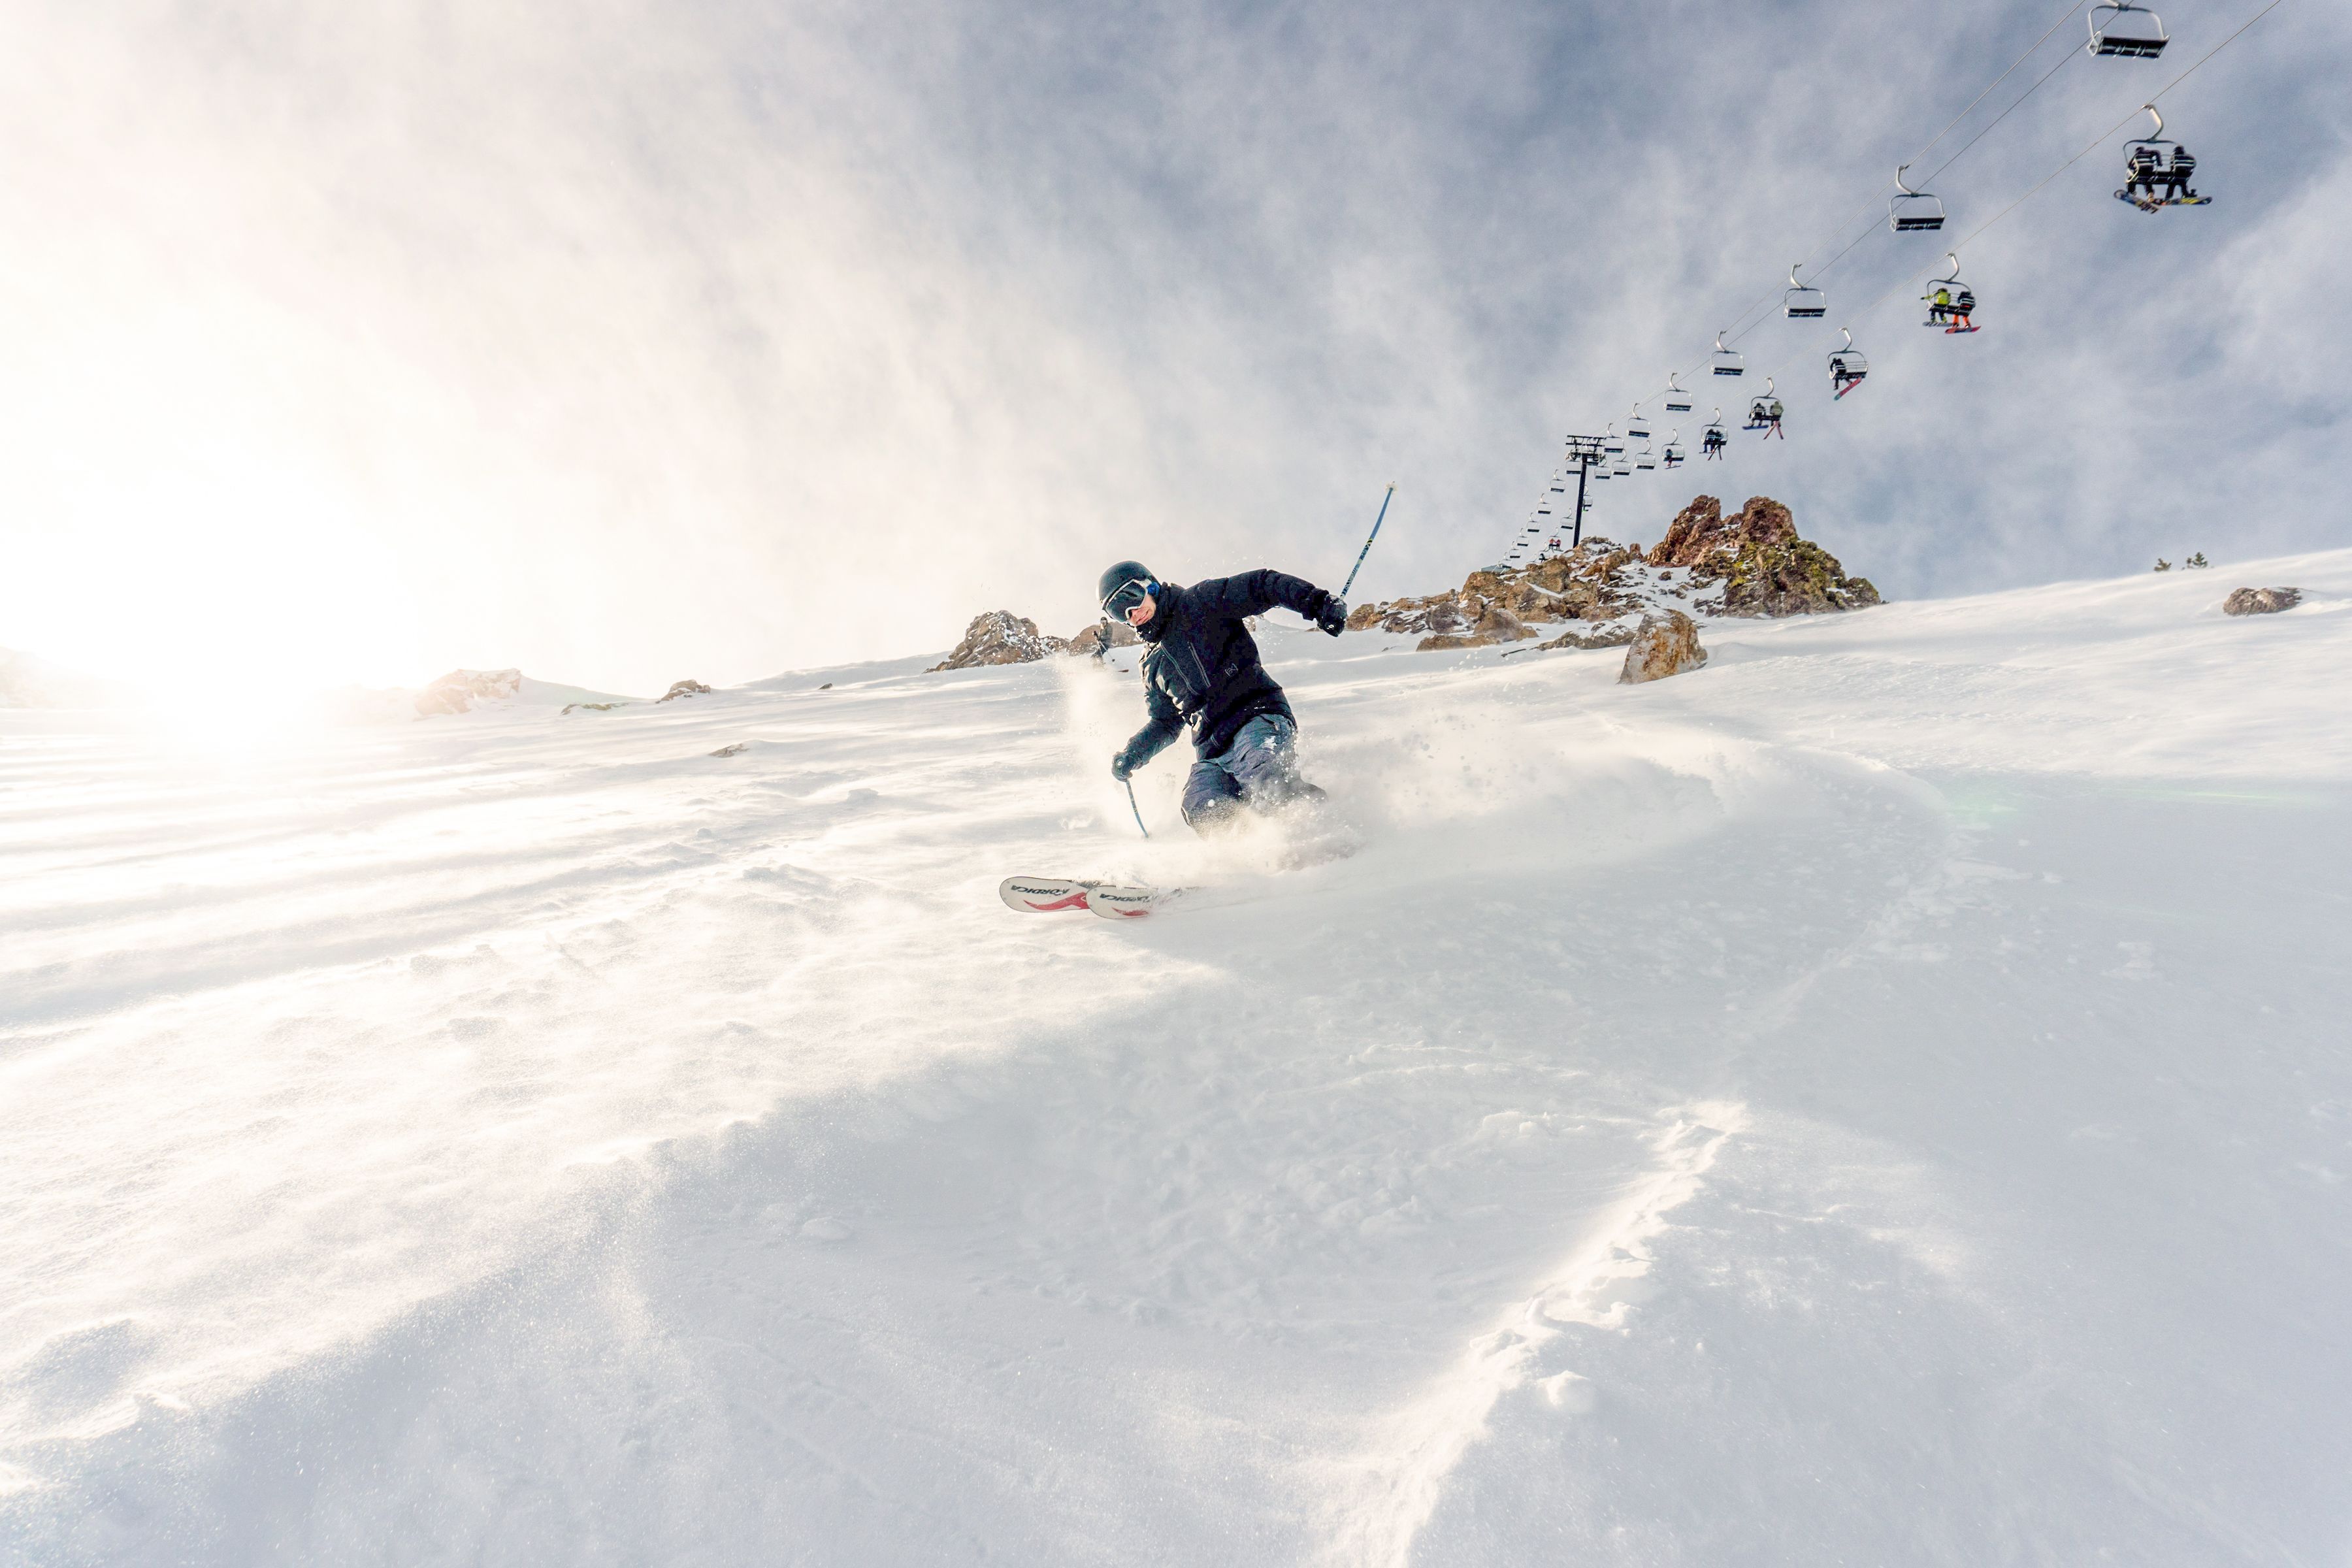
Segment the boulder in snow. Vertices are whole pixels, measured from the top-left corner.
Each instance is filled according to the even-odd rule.
[[[691,679],[675,682],[664,696],[655,701],[664,702],[685,697],[710,694],[712,688]]]
[[[945,660],[927,672],[1034,661],[1064,648],[1062,639],[1041,634],[1034,621],[1002,610],[984,613],[973,618],[962,640]]]
[[[2279,587],[2264,588],[2242,587],[2231,592],[2223,605],[2224,613],[2232,616],[2243,616],[2281,612],[2294,607],[2301,600],[2301,591],[2294,587]]]
[[[1708,657],[1699,641],[1696,621],[1679,611],[1670,610],[1644,618],[1630,640],[1620,683],[1640,683],[1661,679],[1703,667]]]

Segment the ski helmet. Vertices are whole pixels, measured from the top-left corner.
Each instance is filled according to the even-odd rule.
[[[1098,602],[1107,615],[1123,619],[1126,609],[1140,602],[1142,596],[1157,587],[1157,580],[1147,566],[1130,560],[1118,563],[1103,573],[1098,580]]]

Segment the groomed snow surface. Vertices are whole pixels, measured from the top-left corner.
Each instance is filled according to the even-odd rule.
[[[1262,637],[1302,716],[1310,763],[1365,838],[1355,858],[1276,876],[1266,841],[1211,857],[1174,817],[1181,752],[1143,775],[1144,844],[1105,762],[1141,713],[1134,679],[1077,660],[924,676],[918,661],[798,674],[657,709],[488,713],[248,744],[47,714],[0,714],[0,1562],[42,1564],[1426,1563],[2344,1564],[2352,1527],[2352,551],[1708,631],[1709,666],[1654,686],[1618,687],[1619,652],[1412,654],[1407,639],[1269,626]],[[1150,922],[1013,914],[993,890],[1013,871],[1208,884],[1193,905]],[[2241,582],[2303,587],[2291,613],[2232,620],[2218,606]]]

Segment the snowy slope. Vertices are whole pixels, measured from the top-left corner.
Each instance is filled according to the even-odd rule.
[[[658,709],[478,713],[242,752],[54,716],[0,715],[0,1559],[44,1563],[2336,1563],[2352,1538],[2352,1057],[2345,1048],[2352,922],[2352,551],[2242,567],[1711,628],[1705,671],[1622,689],[1614,652],[1412,654],[1376,634],[1265,633],[1326,782],[1367,836],[1357,858],[1277,878],[1192,845],[1173,818],[1178,757],[1145,774],[1143,844],[1104,764],[1140,710],[1133,681],[1076,660],[922,676],[923,659],[801,674]],[[1012,915],[992,892],[1010,870],[1212,882],[1198,910],[1137,924]],[[2237,582],[2298,584],[2304,606],[2249,621],[2217,613]]]

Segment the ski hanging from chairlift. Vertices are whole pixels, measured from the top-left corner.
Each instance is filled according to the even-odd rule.
[[[2085,50],[2095,56],[2147,58],[2158,58],[2169,40],[2157,14],[2144,5],[2131,4],[2126,0],[2110,0],[2093,6],[2088,14],[2089,39]],[[2100,12],[2110,13],[2103,24]]]
[[[1905,184],[1903,177],[1908,163],[1898,167],[1895,181],[1900,194],[1889,200],[1890,228],[1896,233],[1941,230],[1945,220],[1945,213],[1939,199],[1928,192],[1913,190]]]
[[[2142,106],[2155,122],[2149,136],[2126,144],[2126,186],[2114,192],[2117,199],[2153,214],[2167,206],[2210,205],[2210,197],[2200,195],[2189,184],[2198,163],[2183,145],[2163,136],[2164,121],[2153,103]]]
[[[1841,350],[1833,352],[1827,357],[1834,399],[1840,399],[1863,383],[1868,374],[1868,363],[1865,356],[1854,349],[1850,330],[1841,328],[1844,344]]]
[[[1972,333],[1979,330],[1972,321],[1972,314],[1977,303],[1973,291],[1960,278],[1956,253],[1947,253],[1951,273],[1935,280],[1922,298],[1928,309],[1924,326],[1942,328],[1948,334]]]

